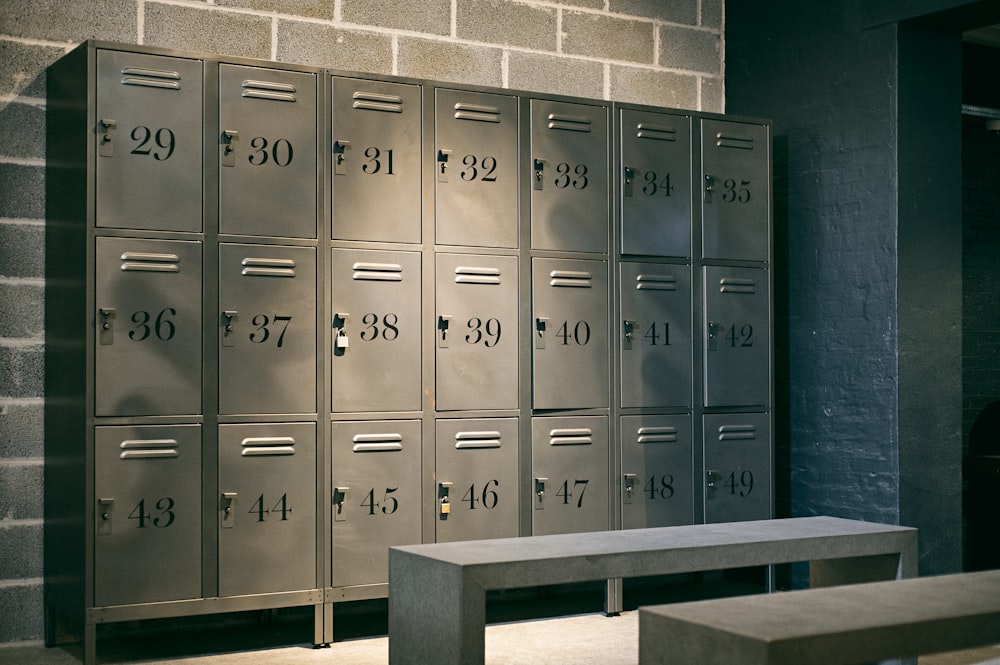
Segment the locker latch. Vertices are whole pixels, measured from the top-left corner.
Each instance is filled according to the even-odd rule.
[[[709,352],[717,350],[717,342],[721,328],[720,324],[713,322],[709,322],[707,328],[708,337],[707,344]]]
[[[114,498],[98,498],[97,531],[97,535],[102,536],[111,535],[112,531],[113,511],[115,502]]]
[[[438,329],[440,334],[439,341],[439,348],[449,348],[448,332],[452,316],[446,315],[439,315],[438,320]]]
[[[440,519],[447,520],[451,510],[450,495],[450,490],[453,485],[453,482],[440,482],[438,485],[438,491],[439,513]]]
[[[635,173],[634,167],[624,166],[623,189],[623,196],[630,197],[633,195],[633,184]]]
[[[714,498],[717,491],[717,483],[722,480],[722,474],[715,470],[706,470],[706,499],[710,500]]]
[[[339,356],[344,354],[349,346],[349,338],[346,329],[346,325],[350,315],[349,313],[335,313],[333,319],[332,326],[334,330],[334,354]]]
[[[452,151],[451,150],[439,149],[437,158],[438,164],[438,182],[448,182],[448,176],[447,172],[449,157]]]
[[[535,190],[543,190],[543,181],[545,160],[539,159],[533,159],[534,165],[534,171],[533,186]]]
[[[222,166],[231,167],[235,166],[235,150],[239,135],[238,131],[234,130],[225,130],[221,133],[224,146],[222,158]]]
[[[114,153],[113,150],[113,138],[112,133],[117,126],[117,120],[109,118],[101,118],[100,123],[102,130],[98,150],[101,157],[112,157]]]
[[[223,492],[221,499],[221,528],[233,528],[235,520],[234,508],[237,497],[237,492]]]
[[[632,504],[635,490],[635,486],[638,478],[638,474],[626,473],[624,475],[623,488],[623,504]]]
[[[344,505],[349,488],[345,486],[334,487],[333,499],[332,502],[334,506],[334,521],[339,522],[346,521],[346,514],[344,511]]]
[[[536,325],[535,348],[538,349],[545,349],[545,334],[548,318],[542,317],[536,317]]]
[[[346,152],[350,147],[350,141],[342,139],[334,140],[333,148],[335,175],[347,175]]]
[[[238,312],[235,310],[225,310],[222,314],[222,323],[223,329],[222,346],[227,347],[235,346],[235,336],[233,327],[233,323],[238,317]]]
[[[706,174],[704,177],[704,203],[713,203],[714,180],[715,180],[714,176]]]
[[[101,345],[110,345],[114,343],[114,320],[116,317],[116,312],[115,308],[106,307],[99,308],[100,315],[99,330],[99,340]]]
[[[641,322],[634,320],[623,320],[623,337],[622,341],[623,345],[623,350],[631,350],[635,331],[639,328]]]
[[[544,508],[544,502],[545,486],[549,479],[545,477],[536,477],[534,480],[535,504],[535,510],[540,510]]]

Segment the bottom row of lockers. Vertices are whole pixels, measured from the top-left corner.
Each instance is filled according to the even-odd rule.
[[[692,523],[696,502],[702,499],[706,523],[771,517],[769,416],[764,413],[704,415],[704,469],[694,470],[691,415],[621,416],[621,478],[613,482],[609,470],[609,419],[605,416],[541,417],[532,418],[531,478],[518,480],[518,418],[437,419],[435,532],[437,542],[517,536],[523,483],[530,484],[532,535],[606,530],[610,523],[610,492],[618,492],[624,529]],[[202,442],[201,425],[99,426],[95,428],[95,491],[94,606],[114,606],[215,596],[202,590]],[[221,424],[218,439],[218,593],[220,597],[316,589],[317,501],[316,424],[309,423]],[[421,420],[333,422],[332,431],[332,584],[334,588],[387,582],[387,547],[422,541]]]

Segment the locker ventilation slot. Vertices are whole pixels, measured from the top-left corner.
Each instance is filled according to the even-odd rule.
[[[667,141],[676,141],[676,130],[670,127],[660,126],[647,123],[638,123],[636,136],[639,138]]]
[[[244,89],[242,97],[288,102],[295,102],[296,98],[294,94],[297,88],[292,84],[250,80],[245,80],[242,85]]]
[[[592,284],[592,278],[591,273],[574,271],[563,271],[558,270],[550,272],[550,286],[560,287],[591,288]]]
[[[725,135],[720,132],[716,136],[716,143],[718,147],[754,150],[754,139],[751,137],[744,137]]]
[[[151,439],[149,440],[123,440],[119,446],[122,451],[119,459],[179,458],[178,443],[176,439]]]
[[[454,105],[455,111],[454,118],[461,120],[465,120],[496,123],[500,123],[500,109],[496,107],[472,104],[457,103]]]
[[[461,284],[482,284],[501,285],[500,270],[495,268],[466,267],[460,266],[455,269],[455,282]]]
[[[353,279],[358,280],[387,281],[402,281],[402,266],[397,264],[365,263],[360,262],[353,264],[352,269],[354,270]]]
[[[174,90],[180,90],[180,83],[181,77],[179,73],[174,71],[145,69],[146,68],[139,68],[127,67],[122,70],[123,77],[120,82],[124,85],[140,86]]]
[[[475,431],[473,432],[460,432],[456,434],[455,439],[455,449],[476,449],[501,448],[501,435],[499,431]]]
[[[591,133],[591,121],[588,117],[556,114],[548,114],[548,128],[551,129]]]
[[[180,260],[179,256],[174,254],[147,253],[137,252],[125,252],[120,257],[123,262],[121,266],[122,271],[170,272],[179,272],[179,268],[178,264]]]
[[[636,277],[636,290],[650,290],[673,291],[677,290],[676,278],[669,275],[643,275],[641,274]]]
[[[675,427],[645,427],[637,429],[637,443],[642,444],[667,443],[673,443],[678,441],[677,432]]]
[[[743,440],[752,440],[756,439],[756,431],[754,425],[731,425],[729,426],[720,426],[718,429],[719,434],[718,441]]]
[[[362,92],[358,91],[353,94],[353,108],[363,110],[367,110],[397,113],[402,113],[402,98],[398,96],[385,94]]]
[[[574,429],[559,429],[551,430],[549,434],[550,437],[549,444],[553,446],[564,445],[589,445],[593,443],[593,431],[589,428],[578,428]]]
[[[280,456],[295,455],[294,445],[296,440],[292,437],[253,437],[243,439],[241,443],[242,448],[241,452],[241,456]]]
[[[755,284],[755,280],[751,279],[723,278],[720,281],[720,293],[739,293],[752,294],[756,292]]]
[[[402,444],[403,438],[401,434],[395,433],[378,433],[376,434],[358,434],[353,437],[353,452],[363,453],[366,452],[384,452],[399,451],[403,449]]]
[[[290,277],[295,277],[295,260],[286,259],[252,258],[248,257],[243,259],[242,264],[244,267],[241,273],[244,276]]]

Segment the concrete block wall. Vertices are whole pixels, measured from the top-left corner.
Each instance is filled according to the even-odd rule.
[[[86,38],[209,52],[367,72],[717,112],[724,111],[723,58],[723,0],[316,0],[0,0],[0,617],[0,644],[42,639],[42,519],[44,294],[45,68]]]

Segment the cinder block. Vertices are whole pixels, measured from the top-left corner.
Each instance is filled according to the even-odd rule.
[[[701,89],[701,111],[716,113],[723,113],[725,109],[724,98],[724,81],[722,77],[701,77],[700,81]]]
[[[334,16],[334,0],[216,0],[215,5],[230,7],[237,7],[288,15],[332,20]]]
[[[43,99],[46,95],[45,68],[66,53],[63,49],[5,41],[0,40],[0,95],[21,95]]]
[[[721,30],[723,15],[723,0],[701,0],[701,20],[700,25],[707,28]]]
[[[0,217],[30,219],[43,219],[45,214],[44,166],[29,166],[9,163],[0,165],[0,191],[5,192],[0,198]],[[0,261],[0,271],[6,270],[3,265]]]
[[[604,0],[552,0],[553,3],[565,5],[568,7],[573,7],[604,10]]]
[[[342,0],[341,21],[348,23],[439,35],[449,35],[451,28],[451,0],[424,0],[420,3],[409,0]]]
[[[456,21],[457,27],[457,37],[461,39],[542,50],[556,51],[557,43],[557,11],[549,7],[539,7],[502,0],[458,0]]]
[[[43,597],[43,585],[39,582],[32,581],[21,584],[0,586],[0,608],[3,608],[4,620],[0,622],[0,643],[42,639],[44,630]]]
[[[502,50],[497,48],[453,44],[422,39],[421,38],[399,38],[398,55],[398,74],[405,76],[468,84],[498,87],[502,84],[502,73],[501,68]]]
[[[35,159],[45,159],[45,112],[43,107],[16,103],[11,103],[4,107],[0,108],[0,155],[7,157]]]
[[[271,18],[218,10],[147,3],[145,7],[144,38],[145,44],[194,51],[202,51],[261,59],[271,59]]]
[[[688,0],[668,2],[654,2],[650,0],[610,0],[609,9],[612,13],[646,17],[662,21],[693,25],[697,25],[698,13],[697,9],[698,0]]]
[[[327,67],[345,70],[384,74],[392,74],[392,37],[388,35],[333,27],[326,25],[295,21],[281,20],[278,25],[277,59],[281,61]]]
[[[0,338],[36,338],[41,339],[44,334],[44,287],[37,284],[0,283]]]
[[[41,278],[45,273],[45,228],[38,224],[6,223],[0,222],[0,277]],[[5,172],[13,165],[0,165],[0,189],[11,192],[13,199],[16,195],[10,183],[17,184],[17,180],[5,178]],[[5,215],[3,209],[4,204],[0,202],[0,216],[18,217],[27,216],[15,214]],[[36,195],[42,196],[42,191],[26,192],[26,196]]]
[[[698,77],[635,67],[612,66],[610,70],[610,86],[611,98],[616,101],[645,104],[664,107],[697,110]]]
[[[635,20],[614,18],[602,15],[566,11],[563,13],[562,26],[563,37],[562,48],[564,53],[582,55],[604,59],[652,64],[654,60],[654,25],[650,22]]]
[[[601,99],[604,95],[604,66],[598,62],[521,52],[511,52],[509,56],[508,69],[508,84],[510,88],[531,91]]]
[[[37,459],[37,463],[27,463],[21,462],[13,463],[0,460],[0,525],[5,520],[39,520],[43,518],[43,464],[41,459]]]
[[[26,525],[5,523],[0,520],[0,580],[12,580],[30,578],[39,578],[43,576],[43,528],[41,523]]]
[[[660,26],[660,35],[659,66],[701,72],[717,75],[721,74],[721,39],[719,35],[708,31],[669,26]]]
[[[134,0],[89,0],[85,2],[67,2],[63,0],[4,0],[0,5],[0,33],[15,37],[54,41],[77,42],[90,38],[115,41],[136,42],[137,4]]]
[[[0,402],[0,459],[19,458],[41,458],[44,454],[44,405],[40,402],[32,404]]]
[[[0,395],[16,398],[39,397],[43,396],[44,376],[44,357],[43,346],[40,342],[38,345],[18,346],[0,346]],[[1,508],[0,515],[4,515]]]

